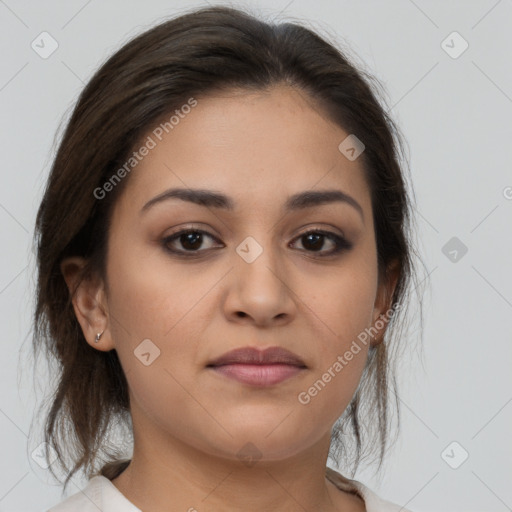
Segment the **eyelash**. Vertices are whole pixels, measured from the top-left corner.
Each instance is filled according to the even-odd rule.
[[[343,237],[331,232],[318,229],[312,229],[298,235],[294,240],[298,240],[311,234],[316,234],[331,239],[335,244],[335,248],[327,254],[316,256],[317,252],[304,250],[306,252],[311,253],[317,257],[322,258],[327,258],[352,249],[353,244]],[[168,244],[185,234],[193,233],[206,235],[218,242],[218,239],[206,231],[199,229],[186,228],[162,239],[162,243],[164,250],[179,257],[190,258],[188,259],[200,257],[202,252],[207,252],[208,250],[187,251],[171,249]]]

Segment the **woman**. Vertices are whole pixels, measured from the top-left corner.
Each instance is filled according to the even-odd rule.
[[[125,45],[98,70],[81,94],[59,146],[37,217],[38,285],[34,343],[61,364],[54,398],[45,426],[46,445],[67,475],[65,485],[79,469],[90,479],[86,488],[53,507],[50,511],[279,510],[365,511],[407,510],[382,499],[363,484],[325,466],[329,456],[339,466],[356,468],[362,458],[382,460],[389,441],[389,395],[394,397],[393,360],[398,344],[389,335],[406,305],[413,268],[409,198],[398,156],[397,131],[364,78],[339,51],[312,31],[295,24],[271,25],[233,8],[211,7],[193,11],[154,27]],[[115,424],[127,427],[128,439],[133,433],[133,455],[122,454],[126,440],[107,440]]]

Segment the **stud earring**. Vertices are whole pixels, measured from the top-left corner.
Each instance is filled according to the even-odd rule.
[[[95,343],[98,343],[104,331],[100,332],[102,333],[97,333],[95,339]]]

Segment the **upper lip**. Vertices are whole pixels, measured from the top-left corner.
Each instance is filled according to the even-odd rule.
[[[302,367],[306,367],[304,361],[297,355],[284,348],[275,346],[263,350],[252,347],[246,347],[233,350],[226,353],[211,362],[206,366],[218,366],[230,364],[275,364],[279,363]]]

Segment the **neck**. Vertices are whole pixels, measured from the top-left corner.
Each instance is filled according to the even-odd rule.
[[[331,437],[326,436],[305,451],[288,458],[274,461],[229,459],[207,454],[190,445],[170,437],[161,431],[144,432],[140,437],[134,427],[134,452],[130,465],[112,482],[125,497],[141,510],[155,512],[183,511],[242,512],[268,510],[278,510],[282,512],[292,512],[318,510],[324,512],[345,511],[349,512],[363,510],[360,499],[351,494],[343,492],[326,479],[326,461]]]

